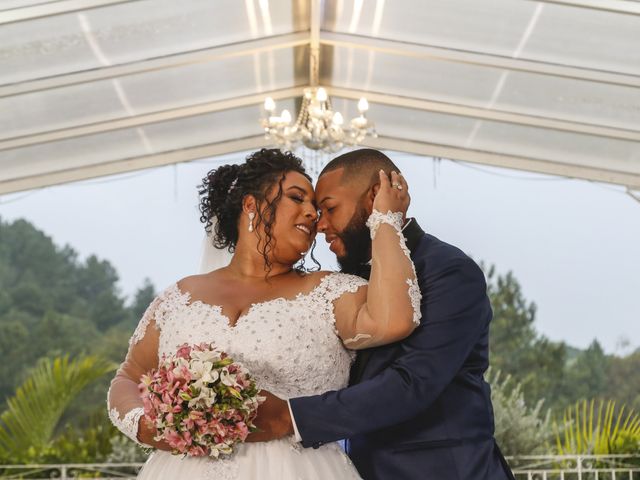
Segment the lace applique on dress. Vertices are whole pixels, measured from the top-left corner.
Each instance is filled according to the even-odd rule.
[[[179,295],[179,292],[175,289],[176,285],[174,284],[166,289],[152,301],[145,311],[134,332],[129,341],[129,346],[135,345],[137,343],[143,338],[150,322],[155,319],[157,311],[162,304],[169,305],[174,303],[175,297]]]
[[[129,410],[122,419],[116,407],[108,409],[108,416],[114,426],[129,438],[141,446],[146,447],[150,447],[140,442],[137,437],[140,419],[144,414],[144,408],[140,407]],[[106,398],[109,399],[110,393],[110,388]]]
[[[398,236],[401,249],[405,255],[411,262],[411,266],[414,276],[413,280],[410,278],[406,280],[408,287],[408,293],[413,310],[413,322],[416,326],[420,326],[421,312],[421,293],[417,279],[415,267],[411,259],[410,251],[406,245],[406,241],[402,232],[403,216],[401,212],[394,212],[388,211],[385,215],[376,210],[373,210],[366,223],[370,230],[371,239],[374,240],[380,226],[384,223],[391,225],[396,231]]]

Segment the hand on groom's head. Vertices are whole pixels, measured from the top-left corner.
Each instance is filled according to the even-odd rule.
[[[373,201],[373,209],[385,213],[389,211],[394,212],[402,212],[405,218],[410,201],[410,197],[408,191],[408,184],[402,175],[393,170],[389,176],[382,169],[379,172],[380,185],[375,193],[375,197]]]

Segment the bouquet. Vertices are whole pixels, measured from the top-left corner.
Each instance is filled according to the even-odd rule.
[[[257,430],[253,424],[259,404],[265,400],[258,395],[258,388],[246,369],[223,352],[216,350],[213,345],[203,343],[193,346],[182,344],[173,356],[163,356],[159,366],[148,375],[144,375],[139,385],[144,407],[144,414],[155,426],[158,432],[155,441],[165,440],[173,449],[173,453],[194,456],[206,456],[217,458],[222,454],[232,454],[234,444],[245,441],[249,433]]]

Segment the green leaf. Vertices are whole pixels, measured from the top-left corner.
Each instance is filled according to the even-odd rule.
[[[71,402],[85,386],[117,368],[116,364],[95,356],[85,356],[70,360],[67,356],[43,360],[33,372],[17,390],[15,396],[7,400],[8,409],[0,415],[0,457],[7,457],[16,461],[31,460],[51,444],[54,432],[63,414]]]

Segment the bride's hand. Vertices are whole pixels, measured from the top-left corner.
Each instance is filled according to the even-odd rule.
[[[262,442],[274,440],[293,434],[293,426],[287,402],[263,389],[258,395],[266,397],[265,402],[260,405],[258,409],[258,415],[254,422],[259,431],[250,434],[247,438],[246,442]]]
[[[157,431],[154,425],[147,418],[143,416],[140,420],[138,430],[138,440],[142,443],[153,447],[159,450],[172,451],[172,449],[167,442],[163,441],[156,441],[154,438],[157,433]]]
[[[391,172],[391,180],[382,169],[379,173],[380,182],[380,186],[373,203],[373,209],[385,214],[389,211],[394,212],[401,212],[405,217],[410,201],[407,183],[403,176],[394,171]]]

